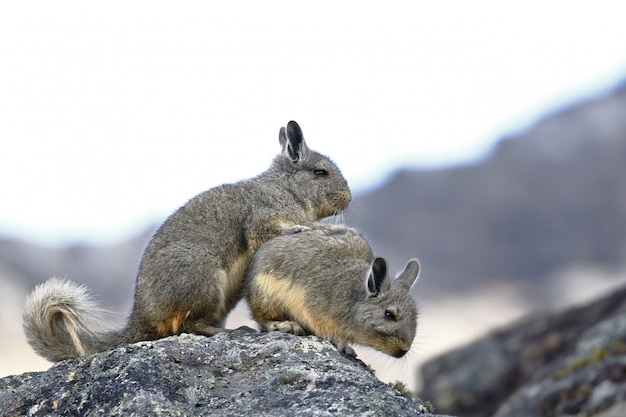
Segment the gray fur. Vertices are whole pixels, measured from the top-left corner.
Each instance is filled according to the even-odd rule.
[[[313,334],[330,339],[340,350],[355,355],[348,343],[355,343],[371,347],[399,358],[408,352],[415,336],[417,323],[417,312],[415,304],[409,293],[419,274],[419,262],[413,258],[396,280],[389,277],[387,263],[383,258],[375,257],[367,241],[355,230],[344,226],[319,223],[312,223],[309,231],[276,237],[263,244],[254,255],[247,274],[244,286],[253,317],[265,331],[275,330],[298,334]]]
[[[55,361],[104,350],[118,344],[154,339],[182,332],[210,335],[222,331],[223,321],[242,295],[242,280],[254,252],[262,243],[275,236],[307,230],[302,224],[335,214],[343,210],[351,199],[349,187],[335,164],[328,158],[308,148],[297,123],[292,121],[279,131],[279,139],[283,152],[276,157],[268,170],[254,178],[213,188],[195,197],[169,217],[154,235],[143,255],[137,276],[133,310],[126,326],[116,332],[100,333],[90,330],[89,322],[98,320],[98,311],[92,308],[81,286],[52,279],[31,294],[23,315],[24,328],[30,344],[42,356]],[[66,299],[59,303],[60,294]]]

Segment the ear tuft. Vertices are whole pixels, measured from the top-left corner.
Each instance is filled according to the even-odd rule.
[[[281,127],[279,133],[279,143],[281,147],[284,151],[287,141],[286,131],[285,127]]]
[[[375,297],[387,291],[391,285],[387,273],[387,263],[385,259],[377,256],[372,263],[366,282],[366,292],[369,297]]]
[[[410,290],[417,280],[421,269],[420,264],[418,260],[414,258],[409,261],[404,269],[397,279],[407,290]]]
[[[286,128],[281,128],[279,134],[279,142],[283,150],[284,155],[293,163],[296,163],[306,158],[308,150],[301,128],[295,121],[290,121]]]

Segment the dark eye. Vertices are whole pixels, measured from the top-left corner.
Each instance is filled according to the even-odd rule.
[[[326,169],[314,169],[313,171],[316,176],[319,177],[323,177],[328,176],[329,173],[328,172]]]
[[[396,321],[396,315],[393,311],[389,310],[386,310],[385,313],[385,318],[388,320],[392,321]]]

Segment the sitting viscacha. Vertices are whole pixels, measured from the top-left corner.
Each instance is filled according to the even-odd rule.
[[[216,187],[197,195],[168,218],[154,234],[143,255],[136,280],[133,308],[126,325],[120,330],[105,332],[95,330],[95,325],[103,321],[102,315],[85,287],[66,280],[52,279],[38,286],[28,298],[23,314],[23,325],[28,341],[37,353],[53,362],[101,351],[120,344],[160,338],[185,332],[211,336],[224,330],[223,325],[228,314],[242,297],[242,282],[253,254],[262,243],[273,237],[306,230],[305,223],[336,214],[346,208],[351,199],[349,187],[337,166],[327,157],[309,149],[298,124],[292,121],[280,130],[278,139],[283,152],[276,157],[268,170],[253,178]],[[245,152],[245,144],[241,143],[241,152]],[[236,155],[232,155],[234,163],[238,163]]]
[[[280,331],[302,335],[312,334],[330,340],[342,351],[350,355],[356,355],[349,343],[368,346],[395,357],[402,357],[409,351],[416,333],[417,321],[416,305],[409,292],[418,277],[420,266],[416,259],[411,260],[395,280],[389,277],[387,261],[380,257],[375,257],[366,239],[354,229],[343,226],[320,223],[312,223],[311,229],[299,233],[275,237],[264,243],[254,255],[244,283],[245,294],[253,317],[265,331]]]

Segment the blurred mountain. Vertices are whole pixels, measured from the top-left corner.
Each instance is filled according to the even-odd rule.
[[[626,262],[626,83],[611,92],[563,110],[544,119],[527,131],[501,141],[486,160],[478,164],[434,171],[400,170],[383,186],[355,198],[352,205],[351,223],[367,232],[381,254],[388,257],[398,269],[411,257],[419,257],[423,266],[423,280],[418,284],[435,296],[470,289],[505,280],[522,282],[534,297],[551,296],[533,291],[541,281],[569,266],[591,265],[620,270]]]
[[[110,306],[126,306],[130,308],[135,275],[142,251],[150,236],[150,232],[146,232],[127,241],[105,246],[75,245],[62,248],[53,248],[11,238],[0,238],[0,284],[10,282],[19,289],[29,293],[36,284],[46,281],[51,276],[64,277],[79,282],[87,284],[93,292]]]

